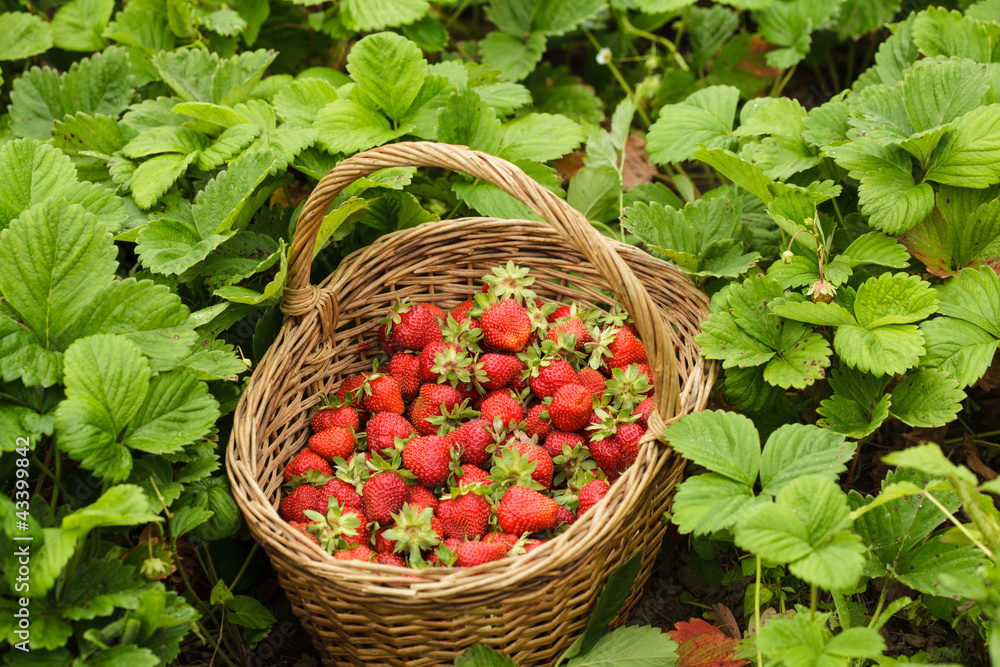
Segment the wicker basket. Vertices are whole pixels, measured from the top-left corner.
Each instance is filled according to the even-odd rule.
[[[692,340],[707,312],[707,300],[681,272],[631,246],[611,241],[596,232],[583,216],[507,161],[460,146],[420,142],[389,145],[346,159],[319,182],[302,211],[291,250],[291,266],[282,308],[286,318],[278,337],[258,365],[237,407],[227,461],[233,492],[255,538],[266,551],[295,610],[327,665],[447,665],[476,641],[494,647],[523,665],[550,665],[586,627],[591,609],[609,574],[626,558],[643,548],[641,573],[617,621],[622,621],[635,604],[648,577],[666,527],[658,519],[667,508],[684,462],[656,439],[669,419],[705,407],[715,370],[701,359]],[[658,409],[641,444],[638,459],[598,505],[563,534],[524,557],[509,558],[474,568],[441,568],[415,571],[389,566],[335,560],[284,522],[277,513],[284,464],[308,441],[309,411],[347,375],[369,368],[379,352],[376,326],[396,297],[409,297],[447,308],[472,296],[489,269],[510,259],[531,269],[539,297],[607,306],[618,300],[633,316],[654,372]],[[334,274],[317,286],[310,284],[311,259],[319,225],[332,200],[351,183],[382,168],[404,165],[456,169],[496,185],[528,205],[550,223],[473,218],[428,223],[388,235],[345,259]]]

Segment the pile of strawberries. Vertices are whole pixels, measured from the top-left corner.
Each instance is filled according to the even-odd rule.
[[[652,377],[644,348],[626,314],[616,306],[611,312],[537,300],[528,270],[509,263],[485,277],[482,292],[446,312],[431,304],[396,303],[379,329],[379,343],[389,359],[369,371],[345,378],[335,396],[324,397],[325,406],[312,415],[309,445],[290,461],[283,473],[289,489],[280,506],[281,517],[339,559],[368,561],[404,567],[473,566],[530,551],[565,529],[606,495],[610,486],[637,459],[639,442],[654,406]]]

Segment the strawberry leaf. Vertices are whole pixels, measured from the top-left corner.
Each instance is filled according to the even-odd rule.
[[[875,431],[889,415],[890,398],[884,392],[890,378],[886,376],[874,376],[845,366],[832,372],[828,380],[835,394],[822,401],[817,411],[823,418],[818,424],[835,432],[854,438],[862,438]]]
[[[842,436],[816,426],[800,424],[787,424],[774,431],[765,443],[760,460],[760,477],[763,494],[774,496],[796,479],[808,475],[834,480],[846,470],[856,447],[856,443],[847,443]]]
[[[734,659],[733,652],[739,642],[737,638],[728,637],[720,630],[703,619],[692,618],[686,622],[676,622],[674,630],[669,631],[672,638],[679,644],[677,666],[682,667],[740,667],[749,661]]]
[[[920,369],[906,375],[893,390],[890,409],[892,416],[914,427],[935,427],[944,425],[954,420],[966,395],[959,387],[957,381],[940,370],[932,369]]]
[[[700,145],[710,148],[732,149],[738,146],[738,142],[732,131],[740,90],[731,86],[710,86],[692,94],[681,103],[662,106],[659,118],[649,129],[647,150],[653,163],[661,164],[681,162],[693,158]]]

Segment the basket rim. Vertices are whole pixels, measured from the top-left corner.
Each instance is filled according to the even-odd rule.
[[[234,424],[227,447],[227,473],[242,513],[247,516],[247,505],[262,511],[266,524],[259,522],[253,526],[268,543],[262,546],[284,552],[312,575],[351,590],[417,602],[440,597],[454,598],[464,587],[454,586],[456,579],[475,579],[476,575],[505,575],[504,580],[511,586],[559,568],[558,552],[568,543],[590,546],[606,541],[614,531],[614,519],[627,514],[653,483],[655,477],[670,459],[684,460],[670,448],[658,443],[666,423],[655,410],[650,417],[650,425],[640,443],[639,457],[597,505],[563,532],[532,551],[529,557],[512,556],[474,567],[429,568],[421,570],[367,562],[339,560],[301,535],[279,516],[273,503],[268,502],[258,478],[239,452],[237,420],[256,386],[251,383],[241,397],[234,415]],[[571,248],[546,222],[477,216],[426,222],[411,228],[391,232],[345,257],[335,271],[319,283],[318,288],[332,297],[340,284],[347,282],[351,270],[389,243],[418,239],[430,229],[455,223],[496,225],[509,224],[532,226]],[[718,365],[699,356],[685,379],[678,401],[679,410],[672,420],[705,407]],[[645,260],[661,264],[666,274],[664,281],[680,280],[683,287],[697,297],[704,317],[708,317],[708,299],[687,276],[664,261],[631,245],[606,237],[601,237],[615,251],[624,250],[623,259],[638,254]],[[298,322],[286,317],[278,337],[261,359],[255,372],[275,356],[289,330],[316,325],[315,318],[302,317]],[[362,580],[356,587],[350,578],[363,573],[378,575],[377,581]],[[640,461],[643,474],[641,479],[635,480]],[[444,595],[436,595],[446,584],[449,588]],[[662,318],[666,309],[656,306]],[[615,290],[602,279],[610,292]]]

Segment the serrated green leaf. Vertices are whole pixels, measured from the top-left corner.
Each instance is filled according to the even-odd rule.
[[[484,62],[500,72],[504,78],[510,81],[520,81],[533,71],[541,59],[547,43],[545,34],[541,32],[531,32],[523,37],[518,37],[497,31],[488,33],[480,43],[480,52]]]
[[[902,0],[845,0],[841,7],[839,24],[837,29],[840,39],[862,36],[892,21],[893,16],[898,12],[902,4]]]
[[[924,319],[936,311],[938,306],[937,294],[927,282],[921,280],[918,276],[884,273],[877,277],[869,279],[858,288],[854,306],[854,313],[858,323],[867,328],[872,329],[889,324],[906,324]]]
[[[976,325],[956,318],[943,317],[925,321],[919,325],[925,338],[926,354],[921,361],[921,368],[938,368],[957,380],[959,388],[970,386],[983,376],[990,365],[1000,344],[1000,340]]]
[[[1000,103],[974,109],[955,121],[950,132],[946,134],[928,164],[925,179],[948,185],[977,188],[985,188],[1000,181]]]
[[[673,520],[682,534],[694,533],[698,535],[707,534],[730,527],[754,505],[765,499],[753,497],[752,488],[744,483],[723,476],[716,473],[704,473],[688,478],[679,485],[672,509]]]
[[[856,438],[864,437],[874,431],[889,415],[889,396],[883,393],[890,378],[883,376],[877,377],[846,367],[832,371],[828,379],[830,385],[834,392],[833,396],[823,400],[817,411],[824,419],[818,424],[835,432]]]
[[[941,56],[949,57],[956,56],[970,59],[979,62],[992,62],[996,41],[1000,33],[1000,26],[985,24],[942,7],[933,7],[916,17],[913,27],[913,40],[923,54],[928,57]]]
[[[941,314],[970,322],[986,331],[996,338],[1000,338],[1000,277],[991,269],[962,269],[960,274],[950,279],[938,289],[940,301],[938,309]]]
[[[969,598],[971,589],[958,581],[947,576],[954,573],[971,573],[988,562],[983,553],[977,548],[971,545],[958,546],[944,543],[938,539],[931,539],[925,543],[908,550],[902,554],[893,571],[897,579],[905,585],[929,595],[946,596],[960,599]]]
[[[991,77],[986,67],[967,60],[952,60],[929,58],[919,62],[903,75],[903,105],[915,132],[922,132],[949,123],[977,107],[980,100],[989,88]]]
[[[62,595],[62,615],[71,620],[86,620],[111,615],[115,609],[137,609],[142,592],[154,585],[142,580],[136,573],[134,568],[115,561],[94,560],[82,565],[67,582]]]
[[[277,56],[277,51],[263,49],[253,51],[245,51],[229,58],[220,61],[212,75],[211,88],[211,102],[226,106],[230,106],[249,101],[264,72]]]
[[[752,421],[742,415],[720,411],[704,411],[686,416],[670,425],[663,434],[671,446],[686,458],[708,469],[751,488],[756,481],[760,457],[760,446],[759,437]]]
[[[847,140],[849,105],[844,101],[832,100],[810,110],[804,122],[805,129],[801,133],[803,140],[812,145],[825,149],[843,142]]]
[[[138,135],[121,149],[122,154],[130,158],[139,158],[164,153],[177,153],[185,155],[199,151],[207,147],[210,140],[202,134],[184,127],[168,126],[149,130]]]
[[[389,27],[410,24],[424,16],[427,12],[429,7],[427,0],[344,0],[341,11],[345,26],[353,30],[366,32],[380,30]]]
[[[128,447],[155,454],[163,454],[177,451],[206,435],[219,415],[218,404],[208,393],[207,385],[185,371],[176,370],[157,375],[151,380],[143,403],[125,433],[123,443]]]
[[[915,183],[908,163],[902,168],[887,168],[868,171],[861,179],[859,190],[859,198],[862,212],[869,217],[869,224],[889,234],[899,234],[910,230],[930,212],[934,204],[934,191],[928,183]],[[906,152],[900,151],[908,162],[909,157]]]
[[[815,475],[834,480],[847,469],[847,464],[852,458],[857,443],[847,443],[842,436],[812,425],[791,424],[780,427],[771,434],[764,446],[760,462],[760,474],[762,493],[774,496],[795,479],[808,475]]]
[[[140,164],[132,175],[130,180],[133,199],[141,209],[148,210],[162,197],[185,172],[187,168],[197,157],[196,153],[184,155],[171,153],[154,157]]]
[[[525,204],[492,184],[457,181],[451,186],[457,196],[471,208],[477,211],[484,216],[504,219],[520,219],[537,220],[541,218]]]
[[[764,380],[762,368],[758,367],[740,368],[736,366],[725,369],[725,381],[723,387],[726,399],[732,403],[739,411],[748,413],[759,412],[772,406],[782,399],[784,392],[781,388],[770,384]]]
[[[567,202],[590,220],[602,221],[615,215],[618,211],[618,202],[622,187],[617,171],[609,166],[591,166],[580,170],[571,178],[567,194]]]
[[[701,143],[710,148],[730,149],[737,146],[738,142],[733,136],[732,130],[740,90],[731,86],[711,86],[694,93],[679,104],[665,105],[660,110],[658,119],[650,128],[647,138],[647,151],[652,161],[658,164],[677,162],[692,159]]]
[[[245,627],[259,629],[268,628],[278,620],[260,602],[253,597],[238,595],[227,601],[226,606],[230,613],[228,615],[232,622]]]
[[[220,57],[204,48],[192,48],[158,53],[152,57],[152,62],[165,83],[170,86],[182,101],[201,102],[212,102],[212,77],[220,61]]]
[[[916,325],[886,325],[873,330],[854,325],[843,325],[838,328],[834,338],[834,348],[844,363],[863,372],[871,372],[877,375],[890,375],[902,373],[916,365],[919,358],[924,354],[923,335]]]
[[[803,389],[824,377],[831,353],[830,345],[824,337],[814,331],[805,330],[798,340],[790,341],[764,368],[764,379],[769,383],[786,389],[790,388]]]
[[[195,225],[190,222],[165,218],[155,218],[139,231],[136,249],[143,265],[157,273],[172,275],[179,275],[205,258],[214,249],[236,232],[231,230],[220,234],[209,234],[203,237]]]
[[[47,51],[53,44],[53,34],[49,24],[36,15],[23,12],[7,12],[0,15],[0,22],[5,28],[3,33],[0,37],[0,61],[18,60]]]
[[[65,50],[91,52],[100,50],[106,46],[102,34],[114,10],[114,0],[72,0],[57,11],[51,24],[54,45]]]
[[[92,115],[80,112],[74,115],[68,115],[56,122],[52,132],[55,147],[70,155],[76,155],[84,152],[95,153],[105,156],[111,156],[136,135],[129,126],[120,123],[117,118],[99,114]]]
[[[857,323],[855,317],[846,309],[835,302],[829,303],[814,303],[810,301],[789,302],[774,306],[773,311],[776,315],[790,319],[819,326],[838,326]]]
[[[243,123],[228,128],[221,133],[212,144],[198,154],[197,159],[197,168],[207,171],[213,171],[231,161],[255,141],[263,135],[263,130],[258,126],[252,123]]]
[[[312,126],[319,112],[326,104],[341,99],[332,83],[319,78],[307,78],[295,81],[281,89],[275,96],[273,100],[273,105],[277,113],[285,122],[306,127]]]
[[[773,201],[774,197],[769,188],[771,181],[759,168],[740,158],[729,150],[702,147],[693,153],[693,157],[710,165],[735,183],[755,195],[766,205]]]
[[[927,368],[909,373],[901,380],[892,393],[891,414],[905,423],[915,427],[935,427],[944,425],[954,420],[956,415],[961,409],[961,402],[967,394],[959,388],[958,382],[940,370]]]
[[[251,150],[230,164],[229,168],[207,184],[198,194],[191,210],[195,224],[202,235],[207,237],[213,233],[222,233],[232,229],[242,229],[262,203],[280,183],[271,182],[272,188],[260,188],[276,164],[275,154],[263,151]]]
[[[567,667],[594,667],[598,666],[617,667],[668,667],[677,663],[677,643],[672,640],[670,634],[657,628],[646,626],[626,626],[617,629],[601,637],[589,651],[570,659],[567,663]]]
[[[348,154],[365,150],[388,142],[401,136],[404,132],[392,128],[387,119],[375,110],[354,100],[345,100],[341,99],[328,104],[322,108],[317,116],[314,127],[319,132],[321,145],[331,152]]]
[[[521,160],[544,161],[555,159],[571,152],[585,140],[586,134],[578,123],[557,115],[530,113],[504,124],[502,129],[503,135],[501,155],[510,160]]]
[[[491,154],[496,154],[499,149],[501,141],[501,124],[493,110],[486,105],[473,90],[465,88],[451,93],[446,104],[438,112],[438,140],[445,143],[462,145]]]
[[[741,126],[734,131],[735,136],[759,137],[765,135],[781,136],[797,140],[803,131],[806,112],[798,101],[788,98],[761,98],[752,110],[752,114],[747,117],[749,103],[741,112]]]
[[[193,372],[200,381],[217,380],[236,381],[238,375],[248,370],[248,363],[235,355],[232,346],[219,343],[218,347],[199,350],[182,361],[183,366]]]
[[[415,100],[427,74],[427,65],[418,46],[401,36],[391,33],[378,33],[364,38],[354,45],[347,59],[347,70],[360,89],[368,96],[394,121],[400,120]]]
[[[867,264],[897,268],[904,268],[908,266],[909,255],[905,247],[894,238],[880,232],[870,232],[859,237],[843,250],[842,255],[846,256],[851,267]]]
[[[214,290],[214,294],[230,301],[246,304],[260,304],[279,297],[287,279],[288,263],[287,248],[282,239],[281,246],[277,252],[279,264],[278,269],[271,280],[263,287],[262,291],[239,286],[227,286]]]
[[[15,135],[34,138],[43,141],[49,138],[55,119],[62,118],[65,114],[61,97],[61,82],[59,74],[54,69],[33,67],[13,81],[10,97],[11,103],[9,108],[11,129]]]
[[[821,162],[822,158],[814,154],[807,144],[799,137],[792,138],[783,136],[772,136],[757,142],[752,142],[745,145],[739,155],[761,169],[768,178],[782,180],[786,179],[797,173],[813,168]]]

